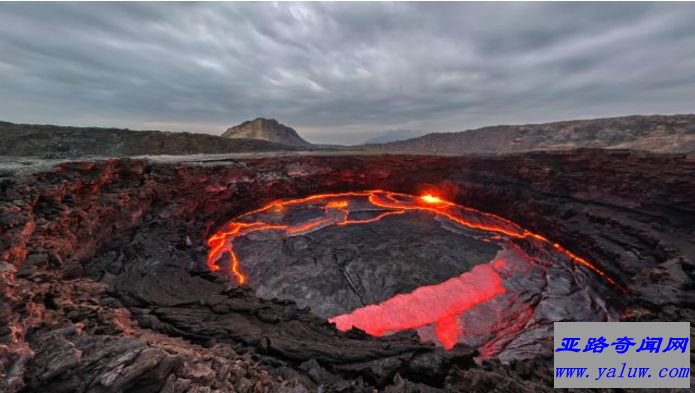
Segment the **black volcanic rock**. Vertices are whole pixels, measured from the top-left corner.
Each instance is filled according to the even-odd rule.
[[[424,285],[438,284],[469,270],[475,265],[491,261],[498,250],[498,246],[443,229],[439,223],[426,214],[412,214],[390,217],[371,224],[366,228],[360,225],[332,227],[290,239],[266,238],[253,240],[246,238],[237,240],[234,247],[244,263],[244,271],[255,284],[251,285],[259,297],[270,299],[275,298],[292,299],[301,307],[311,307],[313,313],[326,318],[350,311],[362,306],[379,303],[399,293],[408,293]]]
[[[548,237],[605,269],[629,289],[625,294],[605,301],[622,305],[621,321],[694,321],[695,200],[693,196],[695,161],[686,155],[662,155],[625,151],[584,150],[568,152],[519,154],[496,157],[367,156],[297,156],[181,163],[126,159],[65,163],[42,173],[0,172],[0,392],[172,392],[197,391],[278,392],[372,392],[376,389],[389,392],[552,392],[552,354],[505,365],[495,361],[476,366],[470,348],[460,345],[450,352],[421,343],[406,332],[378,340],[357,331],[340,333],[322,319],[288,301],[258,299],[248,288],[236,286],[229,278],[205,270],[205,239],[230,218],[280,198],[375,188],[415,194],[435,186],[453,201],[506,217]]]
[[[568,150],[579,148],[595,148],[628,149],[658,152],[682,153],[695,151],[695,115],[679,115],[667,116],[656,115],[652,116],[632,116],[600,119],[567,121],[542,124],[518,125],[503,125],[450,133],[434,133],[406,140],[382,144],[366,145],[370,149],[394,152],[406,152],[434,154],[500,154],[535,151]]]
[[[45,158],[83,158],[87,156],[114,157],[149,155],[164,155],[207,154],[292,150],[292,147],[262,140],[240,139],[231,140],[217,136],[183,132],[137,131],[125,129],[86,127],[68,127],[49,125],[35,125],[0,122],[0,156],[33,156]]]
[[[257,118],[227,129],[222,135],[222,137],[233,139],[249,139],[262,140],[285,145],[297,147],[309,147],[313,145],[300,137],[296,130],[280,123],[274,119]]]

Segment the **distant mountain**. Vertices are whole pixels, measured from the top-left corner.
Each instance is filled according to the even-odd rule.
[[[212,135],[180,132],[144,131],[134,131],[126,129],[86,127],[69,127],[50,125],[35,125],[0,122],[0,156],[31,156],[47,158],[78,158],[88,156],[118,157],[144,155],[168,155],[232,153],[241,152],[296,150],[293,147],[261,140],[241,139],[232,140]]]
[[[630,149],[657,152],[667,152],[680,153],[695,152],[695,115],[654,115],[650,116],[633,116],[586,120],[566,121],[542,124],[520,125],[504,125],[488,127],[467,131],[448,133],[433,133],[402,141],[364,146],[369,150],[439,154],[499,154],[519,152],[553,150],[568,150],[578,148]]]
[[[418,133],[417,131],[408,129],[397,129],[391,130],[384,131],[380,133],[376,136],[369,139],[364,142],[364,144],[370,144],[385,143],[397,141],[404,140],[415,137]]]
[[[313,145],[300,137],[296,130],[280,123],[274,119],[257,118],[257,119],[245,122],[239,125],[227,129],[222,135],[222,137],[233,139],[254,139],[267,141],[295,147],[310,147]]]

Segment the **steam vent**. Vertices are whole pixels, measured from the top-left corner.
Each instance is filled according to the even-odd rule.
[[[0,392],[176,392],[199,391],[238,392],[448,392],[551,392],[553,323],[557,321],[681,321],[693,319],[693,294],[695,203],[693,198],[695,163],[688,155],[640,153],[626,150],[579,150],[498,156],[350,155],[332,153],[240,156],[219,155],[67,161],[57,159],[2,166],[0,180]]]

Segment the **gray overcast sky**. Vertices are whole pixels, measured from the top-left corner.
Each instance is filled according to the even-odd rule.
[[[18,122],[129,127],[136,129],[168,129],[219,134],[227,127],[258,116],[272,117],[299,130],[310,142],[355,143],[382,134],[464,130],[485,125],[523,123],[632,114],[693,113],[695,104],[695,4],[600,3],[212,3],[0,3],[0,120]]]

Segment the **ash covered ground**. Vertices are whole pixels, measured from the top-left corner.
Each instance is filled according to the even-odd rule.
[[[579,150],[570,152],[532,153],[496,157],[474,157],[289,155],[274,157],[224,157],[177,159],[124,159],[50,163],[35,161],[5,167],[0,174],[0,391],[103,392],[132,391],[345,392],[552,391],[552,355],[547,344],[547,325],[554,320],[694,321],[695,272],[695,159],[686,155],[662,155],[624,151]],[[250,239],[238,249],[251,283],[241,286],[223,269],[213,273],[207,265],[208,239],[233,218],[279,199],[371,189],[380,189],[415,195],[435,188],[452,202],[504,217],[559,244],[593,263],[625,289],[619,290],[568,261],[539,270],[539,275],[519,275],[510,303],[530,306],[517,322],[494,326],[495,335],[512,339],[485,356],[481,336],[463,340],[449,350],[416,329],[375,337],[357,330],[341,331],[325,319],[454,277],[488,262],[501,251],[499,244],[462,240],[435,221],[400,214],[368,225],[378,236],[364,237],[364,226],[333,227],[287,239]],[[383,284],[354,292],[373,299],[340,298],[330,291],[323,275],[342,258],[364,275],[367,260],[381,260]],[[291,257],[294,268],[271,276],[271,259]],[[434,271],[416,262],[419,251],[437,255]],[[303,282],[310,291],[299,294],[288,291],[302,282],[302,269],[321,278]],[[489,312],[468,315],[473,321],[492,320]],[[386,258],[397,254],[400,264],[383,265]],[[510,310],[509,304],[499,304],[491,310]],[[289,284],[262,287],[273,280]],[[296,304],[310,292],[312,301]],[[447,263],[445,255],[461,257]],[[534,246],[523,250],[533,255]]]

